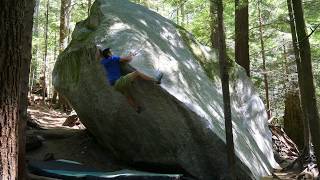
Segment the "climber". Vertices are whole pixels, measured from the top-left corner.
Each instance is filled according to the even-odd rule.
[[[115,88],[115,90],[116,90],[126,96],[128,103],[134,108],[137,113],[139,113],[142,111],[142,107],[136,102],[130,93],[130,91],[131,85],[134,80],[138,78],[149,81],[152,81],[160,85],[163,74],[164,73],[159,73],[156,78],[156,79],[149,77],[138,71],[134,71],[126,75],[122,76],[121,75],[120,63],[127,63],[131,61],[136,54],[137,53],[131,53],[130,52],[128,56],[114,56],[112,53],[110,48],[107,48],[102,51],[98,48],[97,47],[96,57],[104,67],[105,68],[107,77],[109,81],[109,84]]]

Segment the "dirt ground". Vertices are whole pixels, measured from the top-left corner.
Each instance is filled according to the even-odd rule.
[[[72,127],[64,126],[62,125],[69,115],[49,108],[43,105],[36,104],[28,107],[28,113],[31,121],[39,127],[28,127],[27,135],[33,135],[42,138],[42,146],[38,149],[27,152],[27,160],[43,160],[50,155],[54,155],[54,159],[65,159],[79,162],[85,165],[99,170],[108,171],[113,171],[130,168],[115,160],[99,145],[81,123]],[[302,177],[298,170],[289,170],[285,172],[280,170],[276,170],[273,176],[264,177],[260,178],[266,180],[277,179],[313,179],[312,177],[308,178],[308,174],[303,174]],[[288,161],[284,161],[281,165],[285,166]],[[282,145],[278,145],[281,149],[285,149]],[[280,144],[284,144],[281,140]],[[293,147],[287,146],[289,149]],[[298,178],[299,174],[300,174],[300,178]]]
[[[40,136],[42,140],[42,146],[38,149],[27,152],[27,159],[42,160],[51,153],[55,159],[64,159],[69,160],[76,161],[88,166],[101,170],[111,171],[118,170],[126,168],[125,166],[118,162],[112,159],[112,157],[105,152],[102,147],[99,146],[91,135],[90,135],[82,124],[74,126],[75,127],[61,126],[68,116],[68,115],[48,108],[42,105],[33,105],[28,108],[28,113],[32,121],[36,122],[43,129],[33,128],[28,127],[27,134],[32,135]]]

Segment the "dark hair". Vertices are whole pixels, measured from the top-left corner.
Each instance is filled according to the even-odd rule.
[[[111,48],[107,48],[102,51],[102,55],[106,58],[110,57],[111,55]]]

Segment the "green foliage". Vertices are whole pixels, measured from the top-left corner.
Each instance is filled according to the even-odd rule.
[[[200,3],[196,11],[197,13],[193,15],[193,20],[186,24],[184,28],[185,28],[189,31],[196,36],[197,40],[203,44],[208,45],[210,45],[210,32],[210,26],[208,20],[209,18],[210,20],[209,11],[209,3],[202,3],[201,5]],[[193,4],[192,6],[197,6],[197,4]]]
[[[47,0],[40,0],[39,9],[39,14],[34,14],[34,22],[38,22],[38,33],[35,32],[36,27],[35,27],[37,23],[34,23],[33,40],[33,54],[30,71],[30,85],[37,83],[42,75],[42,71],[44,66],[45,36],[46,16],[46,6]],[[51,75],[53,68],[55,62],[58,56],[59,52],[59,44],[60,22],[60,0],[58,1],[50,0],[49,8],[48,33],[48,55],[46,69],[47,73],[46,74],[47,84],[49,87],[49,89],[52,89],[51,81]],[[76,23],[86,18],[88,9],[87,0],[76,0],[78,1],[73,1],[71,14],[70,27],[70,33],[72,33]],[[69,37],[69,41],[72,39]],[[53,91],[51,90],[49,93]]]
[[[263,73],[267,73],[269,84],[269,93],[271,97],[271,106],[274,117],[282,119],[284,108],[284,95],[289,88],[296,87],[297,76],[292,47],[291,33],[288,21],[288,13],[286,1],[270,0],[260,1],[261,5],[263,28],[263,38],[265,46],[267,72],[262,72],[262,66],[261,49],[259,37],[259,18],[257,8],[259,0],[251,0],[249,3],[249,30],[250,28],[249,37],[250,55],[252,76],[251,78],[260,92],[262,98],[264,98],[265,89],[264,91]],[[187,18],[186,23],[181,25],[195,36],[199,42],[206,45],[210,45],[209,8],[209,1],[197,0],[189,0],[185,1],[175,0],[164,0],[162,1],[174,10],[179,9],[181,2],[185,2],[185,11]],[[228,53],[230,57],[234,57],[234,5],[234,1],[226,0],[224,3],[225,26],[228,49]],[[312,52],[315,81],[317,85],[317,92],[320,96],[320,75],[319,70],[320,66],[319,62],[320,56],[320,30],[316,30],[310,38],[312,48]],[[317,10],[320,6],[320,1],[312,0],[304,2],[305,8],[306,19],[309,28],[313,28],[320,23],[320,11]],[[176,16],[168,16],[174,21],[176,21]],[[286,50],[286,55],[284,52],[284,47]],[[289,76],[289,82],[287,78]]]
[[[259,18],[257,8],[258,0],[249,0],[249,39],[252,80],[259,91],[263,99],[264,97],[264,92],[263,73],[267,73],[270,87],[269,90],[271,97],[271,108],[277,118],[282,118],[284,107],[284,94],[290,87],[294,87],[297,78],[291,40],[290,28],[288,22],[288,14],[287,5],[285,0],[260,0],[263,26],[263,38],[265,45],[267,72],[262,72],[262,65],[261,50],[259,36]],[[209,0],[130,0],[133,2],[138,3],[157,12],[181,26],[194,35],[198,41],[205,45],[210,45],[210,29]],[[39,79],[40,73],[43,66],[45,17],[46,4],[47,0],[40,0],[40,11],[39,16],[33,18],[38,22],[39,33],[34,32],[33,39],[33,58],[31,68],[31,75],[34,74],[35,79]],[[48,48],[48,63],[49,75],[58,54],[60,16],[60,1],[56,1],[50,0],[49,19]],[[233,60],[234,52],[234,1],[232,0],[224,0],[224,15],[226,35],[226,40],[228,48],[228,54]],[[315,80],[317,87],[317,94],[320,96],[320,27],[312,35],[310,39],[313,63],[313,68]],[[320,23],[320,0],[309,0],[304,2],[305,16],[309,33]],[[71,19],[70,32],[72,32],[76,23],[86,18],[88,11],[88,0],[73,1]],[[284,53],[284,46],[286,49],[286,56]],[[284,60],[287,56],[287,62]],[[289,76],[289,82],[286,76]]]

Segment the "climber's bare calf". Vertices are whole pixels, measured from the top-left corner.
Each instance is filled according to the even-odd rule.
[[[128,74],[124,76],[121,76],[116,82],[114,86],[115,89],[125,95],[129,104],[139,113],[141,112],[142,108],[135,100],[131,94],[130,91],[132,87],[131,85],[134,80],[138,79],[142,79],[148,81],[153,81],[159,83],[160,83],[160,81],[152,78],[143,74],[143,73],[136,71],[133,72]]]

